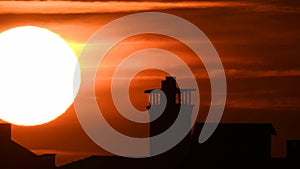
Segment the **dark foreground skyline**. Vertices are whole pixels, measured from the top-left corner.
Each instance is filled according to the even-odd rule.
[[[276,131],[270,123],[220,123],[216,131],[206,142],[199,144],[198,139],[200,134],[203,129],[204,123],[196,123],[193,129],[174,147],[166,152],[153,157],[143,158],[130,158],[118,156],[114,156],[96,155],[60,166],[56,166],[55,161],[55,154],[49,154],[37,155],[29,150],[20,145],[11,139],[11,125],[2,123],[0,126],[0,148],[1,156],[0,160],[1,166],[7,169],[69,169],[83,169],[110,168],[114,169],[123,168],[190,168],[194,167],[201,168],[251,168],[256,167],[275,168],[291,168],[295,166],[300,159],[300,140],[289,140],[286,142],[287,152],[287,158],[272,158],[271,154],[272,148],[272,137],[276,135]],[[172,125],[178,116],[179,108],[182,107],[186,115],[190,115],[193,107],[188,96],[194,90],[188,89],[179,90],[174,77],[167,77],[161,83],[161,87],[159,90],[165,94],[166,100],[156,93],[152,93],[153,89],[144,91],[155,98],[151,99],[148,108],[151,117],[154,110],[164,104],[167,104],[161,116],[151,122],[149,130],[150,136],[154,136],[163,132]],[[191,117],[185,119],[185,125],[191,125]],[[150,153],[156,145],[150,141]],[[207,125],[213,125],[211,122]],[[14,162],[17,158],[18,162]]]
[[[286,142],[287,150],[287,158],[271,158],[271,137],[277,134],[271,123],[223,123],[219,124],[218,128],[212,137],[206,142],[202,144],[198,144],[198,138],[204,123],[197,123],[193,131],[180,143],[174,148],[163,154],[149,158],[131,158],[109,155],[95,155],[59,166],[55,165],[55,154],[47,154],[37,155],[19,144],[11,140],[11,125],[3,123],[0,126],[0,147],[1,153],[0,157],[1,167],[8,169],[82,169],[113,168],[111,169],[128,168],[192,168],[250,168],[256,167],[265,168],[294,168],[299,165],[300,153],[300,140],[289,140]]]

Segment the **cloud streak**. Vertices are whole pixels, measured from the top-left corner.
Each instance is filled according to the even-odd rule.
[[[240,1],[230,2],[206,1],[196,2],[192,1],[184,2],[154,2],[146,1],[142,2],[130,1],[125,2],[123,1],[106,1],[102,2],[96,1],[89,1],[87,2],[79,1],[17,1],[0,1],[0,14],[23,14],[27,13],[48,14],[66,14],[101,13],[110,13],[133,12],[156,10],[181,9],[192,9],[215,8],[232,8],[237,7],[244,8],[248,10],[252,10],[260,12],[267,12],[269,11],[294,13],[298,13],[299,11],[298,7],[285,6],[283,7],[271,4],[257,3],[248,2]]]
[[[258,78],[275,77],[290,77],[295,76],[299,77],[300,75],[300,70],[249,70],[227,69],[226,72],[227,78],[234,78],[238,79],[245,78]]]

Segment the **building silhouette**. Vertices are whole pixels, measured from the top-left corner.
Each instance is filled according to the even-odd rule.
[[[146,90],[143,92],[149,94],[150,105],[146,107],[149,111],[150,119],[152,119],[153,115],[157,113],[156,111],[164,108],[164,110],[160,117],[150,123],[150,136],[154,136],[159,134],[163,132],[169,128],[175,121],[179,113],[180,108],[184,108],[187,119],[186,123],[190,128],[191,124],[191,113],[194,105],[191,102],[191,92],[196,90],[194,89],[179,89],[176,84],[176,79],[173,77],[166,77],[166,79],[161,82],[161,89],[154,89]],[[165,98],[161,96],[165,94]],[[165,108],[162,105],[166,104]]]
[[[203,168],[255,168],[276,168],[279,166],[282,168],[287,168],[291,166],[289,161],[285,158],[271,158],[271,137],[277,133],[270,123],[221,123],[213,134],[205,143],[199,144],[198,139],[204,123],[197,123],[194,127],[180,143],[170,150],[162,154],[148,158],[130,158],[115,156],[93,156],[62,166],[61,169],[95,169],[99,167],[104,168],[128,168],[132,169],[143,168],[147,169],[154,168]],[[156,119],[150,123],[150,136],[154,136],[163,132],[173,124],[178,115],[180,107],[183,107],[184,113],[186,114],[185,125],[191,126],[191,114],[193,107],[191,100],[191,96],[193,89],[179,89],[176,84],[176,79],[173,77],[167,77],[161,83],[161,88],[147,90],[143,93],[149,94],[150,105],[146,107],[149,110],[150,118],[154,119],[155,113],[165,105],[166,106],[162,114]],[[296,149],[300,147],[300,141],[287,142],[290,158],[298,159],[300,150]],[[150,148],[154,144],[150,142]]]
[[[190,129],[192,124],[191,123],[191,116],[192,110],[194,105],[191,103],[191,99],[192,91],[195,91],[195,89],[180,89],[177,87],[176,78],[169,76],[165,78],[167,79],[161,81],[161,88],[155,89],[145,90],[144,93],[149,94],[150,105],[146,107],[149,111],[149,115],[152,120],[150,123],[150,137],[155,136],[164,132],[173,125],[179,114],[180,109],[184,112],[183,121],[181,125],[182,128],[186,128]],[[165,167],[173,167],[180,165],[176,162],[179,162],[186,157],[189,152],[191,139],[191,132],[188,132],[186,136],[174,147],[170,150],[166,152],[156,156],[149,158],[149,161],[153,161],[154,163],[169,164]],[[157,143],[150,141],[150,154],[153,155],[154,148]],[[163,110],[162,114],[158,118],[154,120],[154,117],[161,110]]]
[[[202,168],[254,168],[252,167],[261,168],[257,165],[264,164],[271,160],[271,137],[276,134],[276,132],[272,125],[267,123],[222,123],[218,125],[218,127],[212,136],[205,142],[201,144],[198,143],[198,139],[202,128],[205,123],[196,123],[194,131],[192,137],[192,148],[189,160],[190,160],[190,163],[200,163]]]
[[[0,124],[0,168],[3,169],[54,169],[56,168],[55,163],[55,154],[46,154],[39,156],[30,151],[17,143],[11,140],[11,124],[6,124],[2,123],[4,124]]]

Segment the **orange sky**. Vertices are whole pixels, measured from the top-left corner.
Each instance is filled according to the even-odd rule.
[[[224,66],[227,78],[228,94],[226,108],[222,122],[272,122],[278,134],[273,140],[273,156],[285,156],[285,139],[300,139],[300,126],[298,122],[300,106],[300,88],[300,63],[299,54],[300,46],[299,19],[300,15],[299,4],[293,4],[293,1],[284,1],[286,2],[262,0],[264,1],[239,1],[229,2],[221,1],[199,2],[195,1],[189,2],[177,2],[173,1],[161,2],[148,1],[144,2],[111,1],[107,2],[84,2],[78,1],[74,2],[32,1],[28,2],[0,1],[0,32],[16,26],[33,25],[47,28],[55,32],[65,39],[78,55],[84,44],[93,33],[107,23],[127,14],[144,11],[158,11],[173,14],[192,22],[204,32],[212,42],[219,54]],[[201,103],[199,121],[203,121],[206,116],[208,103],[210,98],[209,91],[210,86],[206,72],[201,62],[186,46],[175,40],[167,37],[147,34],[132,37],[122,42],[108,54],[104,70],[104,75],[98,78],[96,91],[99,99],[99,104],[104,107],[106,117],[115,128],[129,135],[140,136],[146,136],[147,126],[142,126],[126,121],[119,116],[112,106],[109,97],[109,78],[112,72],[117,61],[109,61],[109,55],[118,55],[120,60],[130,53],[146,47],[158,47],[174,52],[184,60],[191,68],[195,74],[201,91]],[[57,164],[62,164],[94,154],[106,154],[106,152],[93,143],[86,135],[78,121],[72,105],[67,112],[52,122],[40,126],[30,127],[13,126],[13,139],[26,147],[39,154],[44,153],[57,153]],[[147,100],[141,91],[148,88],[159,87],[160,81],[165,74],[161,72],[149,70],[141,73],[132,83],[131,89],[132,101],[135,106],[140,109],[147,105]],[[108,79],[104,84],[103,81],[106,74]],[[133,129],[138,126],[142,129],[138,131]],[[148,77],[157,81],[149,82]]]

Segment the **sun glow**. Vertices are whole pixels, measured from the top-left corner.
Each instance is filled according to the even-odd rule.
[[[73,51],[61,37],[47,29],[31,26],[23,26],[10,29],[0,34],[0,119],[15,124],[29,126],[43,124],[51,121],[57,118],[67,110],[73,102],[78,90],[80,82],[80,72],[77,59]]]

